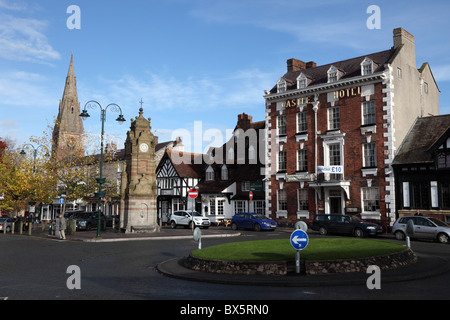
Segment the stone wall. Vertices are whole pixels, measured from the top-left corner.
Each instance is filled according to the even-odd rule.
[[[303,274],[310,275],[318,275],[357,272],[366,272],[369,265],[376,265],[382,270],[396,269],[417,262],[417,257],[412,250],[406,249],[397,253],[357,259],[319,260],[311,260],[301,259],[301,270]],[[228,274],[257,275],[277,275],[282,276],[295,271],[295,261],[237,261],[209,260],[193,257],[190,255],[184,260],[184,265],[192,270],[215,273]]]

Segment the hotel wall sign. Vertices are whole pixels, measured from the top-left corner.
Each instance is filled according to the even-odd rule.
[[[301,97],[297,98],[289,99],[283,102],[282,103],[282,107],[283,109],[288,108],[293,108],[310,104],[314,101],[314,96],[308,96],[306,97]],[[348,97],[361,96],[361,88],[359,85],[358,87],[354,87],[343,89],[338,90],[333,92],[333,100],[337,100]]]

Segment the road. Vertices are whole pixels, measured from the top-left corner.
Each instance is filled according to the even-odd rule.
[[[198,245],[192,240],[159,240],[93,243],[74,241],[61,241],[16,235],[0,235],[0,242],[3,257],[0,262],[0,297],[10,300],[180,300],[219,300],[286,301],[336,299],[352,300],[357,299],[418,299],[422,300],[449,299],[448,285],[450,281],[450,273],[445,273],[424,279],[405,282],[383,283],[381,276],[381,289],[370,290],[364,285],[305,287],[260,287],[237,285],[214,284],[181,280],[162,275],[155,269],[156,265],[168,259],[185,256]],[[202,239],[202,246],[205,247],[226,242],[245,241],[266,238],[290,238],[287,232],[263,232],[259,233],[243,231],[241,236],[237,237]],[[410,244],[416,253],[438,256],[450,261],[450,250],[448,245],[430,242],[414,241]],[[70,265],[79,267],[79,279],[80,289],[68,289],[67,282],[69,278],[73,280],[77,274],[67,270]]]

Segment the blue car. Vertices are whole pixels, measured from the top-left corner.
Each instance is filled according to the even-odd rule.
[[[248,229],[252,229],[256,231],[265,230],[275,230],[278,224],[274,220],[270,219],[265,216],[261,214],[253,213],[236,213],[232,218],[231,222],[231,226],[233,230],[237,230],[239,228]]]

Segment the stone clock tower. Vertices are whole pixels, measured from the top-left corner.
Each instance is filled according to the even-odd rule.
[[[148,232],[154,232],[159,231],[159,226],[157,222],[157,211],[156,200],[157,196],[155,166],[154,160],[155,152],[155,139],[151,131],[150,118],[144,119],[142,106],[139,110],[139,115],[135,120],[131,119],[131,127],[127,134],[127,138],[125,144],[125,160],[122,174],[121,191],[121,216],[120,226],[125,233]]]

